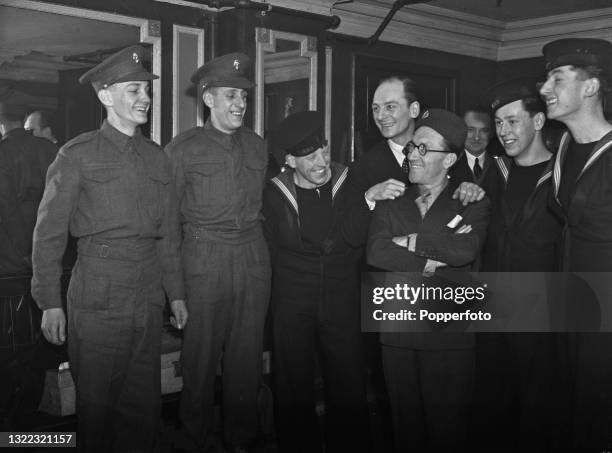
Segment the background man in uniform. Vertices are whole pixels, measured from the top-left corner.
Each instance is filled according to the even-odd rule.
[[[31,268],[32,238],[38,208],[44,189],[46,172],[57,153],[57,147],[45,140],[31,135],[24,130],[22,121],[25,114],[25,107],[13,104],[0,103],[0,161],[0,274],[20,274],[29,272]]]
[[[448,276],[470,270],[480,253],[485,237],[489,214],[489,202],[487,198],[464,207],[460,201],[452,199],[457,184],[447,177],[449,168],[456,162],[465,141],[466,127],[462,119],[453,113],[440,109],[429,109],[416,124],[416,131],[409,145],[410,186],[402,198],[377,204],[370,226],[367,250],[368,263],[387,271],[415,273],[419,278],[410,283],[414,286],[428,283],[419,275]],[[396,333],[382,332],[380,337],[383,363],[392,412],[397,452],[418,451],[463,451],[466,445],[468,408],[471,401],[474,372],[474,339],[472,334],[458,333]],[[461,220],[453,225],[456,218]]]
[[[307,111],[288,116],[278,127],[276,138],[279,147],[285,151],[287,164],[292,170],[281,173],[269,182],[264,194],[265,233],[270,248],[274,275],[271,307],[274,343],[273,353],[277,431],[281,451],[291,453],[312,453],[322,451],[319,423],[315,413],[315,392],[316,362],[319,355],[326,396],[325,427],[327,452],[368,451],[368,417],[366,405],[365,374],[361,344],[359,290],[359,262],[367,236],[369,213],[363,194],[347,182],[348,167],[331,161],[331,153],[324,136],[324,116],[317,112]]]
[[[47,182],[34,234],[32,294],[43,311],[42,332],[53,344],[62,344],[66,338],[66,322],[60,294],[61,264],[69,230],[78,240],[78,260],[73,271],[68,292],[68,341],[70,364],[77,389],[78,442],[82,451],[122,451],[147,452],[153,450],[157,437],[161,405],[160,364],[164,288],[171,302],[174,326],[182,328],[187,321],[179,251],[180,235],[169,162],[159,146],[141,135],[139,125],[147,123],[150,103],[149,81],[158,77],[145,70],[141,63],[145,50],[140,46],[131,46],[109,57],[79,78],[81,83],[91,83],[107,113],[107,118],[100,129],[80,135],[65,145],[48,171]]]
[[[570,129],[562,138],[554,163],[553,176],[554,199],[552,205],[564,220],[562,269],[566,271],[591,272],[612,272],[612,125],[604,117],[603,100],[609,89],[612,60],[612,43],[599,39],[561,39],[547,44],[542,48],[546,64],[547,78],[540,90],[547,107],[548,118],[563,122]],[[575,349],[574,447],[608,449],[612,441],[612,429],[609,422],[612,416],[612,334],[608,332],[576,334],[573,345]],[[610,328],[610,310],[608,306],[612,297],[608,284],[604,284],[603,294],[599,302],[607,305],[600,308],[606,329]],[[580,300],[583,312],[588,301],[572,292],[572,286],[565,293],[571,299]]]
[[[24,127],[26,130],[30,130],[34,136],[44,138],[50,141],[56,145],[58,145],[58,140],[55,136],[54,132],[57,128],[55,118],[51,113],[39,110],[32,112],[26,117]]]
[[[242,124],[247,105],[247,91],[254,84],[244,77],[250,63],[246,54],[234,53],[214,59],[197,70],[192,79],[203,92],[203,100],[211,114],[204,127],[190,129],[177,137],[167,147],[176,181],[184,236],[182,250],[190,323],[185,333],[182,355],[184,386],[181,399],[180,417],[189,437],[200,447],[211,443],[210,432],[212,422],[216,371],[220,358],[223,353],[223,405],[225,441],[234,451],[244,451],[256,441],[258,433],[257,400],[262,370],[263,328],[269,300],[270,284],[270,266],[268,250],[263,234],[261,209],[267,162],[267,153],[262,139]]]
[[[458,182],[468,181],[481,185],[484,177],[488,171],[493,159],[487,152],[487,147],[493,134],[492,120],[490,113],[487,108],[479,106],[472,106],[466,110],[463,118],[468,130],[463,154],[449,172],[450,176]]]

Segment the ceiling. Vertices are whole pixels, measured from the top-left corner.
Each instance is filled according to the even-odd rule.
[[[0,5],[0,98],[12,84],[6,81],[57,83],[58,71],[88,66],[74,61],[66,61],[66,57],[118,48],[139,42],[140,38],[138,27],[19,8]],[[562,14],[601,8],[612,7],[612,0],[432,0],[428,5],[505,22]],[[364,4],[382,7],[384,11],[390,9],[396,0],[355,0],[337,6],[345,12]],[[292,1],[297,5],[316,5],[331,9],[338,0],[267,0],[272,4],[281,4]],[[411,9],[410,4],[403,9]]]
[[[58,83],[59,71],[92,66],[92,64],[65,60],[76,55],[103,52],[140,42],[140,31],[137,27],[18,8],[0,6],[0,98],[4,100],[9,99],[17,102],[44,107],[51,102],[52,96],[45,97],[26,86],[28,81],[35,84],[47,83]],[[92,61],[97,60],[94,54]]]
[[[432,6],[488,18],[506,22],[584,11],[595,9],[612,7],[612,0],[434,0],[426,3]],[[374,4],[383,4],[390,8],[396,0],[354,0],[360,2]],[[307,4],[313,0],[306,0]],[[342,5],[348,8],[349,4]],[[330,1],[331,5],[335,1]]]

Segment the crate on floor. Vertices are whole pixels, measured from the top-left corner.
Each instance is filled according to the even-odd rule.
[[[175,335],[168,331],[164,331],[162,335],[161,375],[161,393],[164,395],[182,391],[183,382],[180,358],[180,352],[182,341],[180,337]]]
[[[39,411],[58,416],[65,416],[74,414],[76,405],[76,394],[75,387],[69,367],[67,362],[63,362],[58,369],[46,371],[45,382],[42,396],[39,407]]]

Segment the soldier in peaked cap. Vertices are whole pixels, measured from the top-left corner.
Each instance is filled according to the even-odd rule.
[[[331,160],[331,153],[324,135],[324,115],[310,111],[292,114],[279,125],[276,136],[278,147],[285,151],[287,164],[292,170],[281,173],[269,182],[264,192],[264,229],[271,252],[273,275],[272,302],[273,348],[277,434],[281,452],[319,452],[323,443],[329,452],[349,451],[354,452],[368,451],[368,430],[365,389],[365,369],[361,346],[359,299],[359,263],[367,233],[369,210],[361,192],[347,182],[348,168]],[[326,398],[326,440],[322,441],[315,409],[315,357],[321,354]]]
[[[604,98],[609,91],[612,59],[612,43],[601,39],[562,39],[547,44],[542,48],[548,73],[540,92],[546,104],[548,117],[562,122],[569,128],[562,138],[554,161],[553,180],[554,199],[551,205],[564,221],[562,260],[562,269],[572,271],[612,271],[612,130],[612,126],[604,116]],[[574,447],[601,449],[612,442],[609,420],[612,415],[612,390],[608,384],[612,378],[612,335],[608,333],[589,334],[583,333],[575,336],[576,364],[577,362],[574,402]],[[608,287],[601,301],[612,301],[612,294]],[[603,330],[609,332],[610,319],[602,319]],[[566,293],[569,298],[579,298],[579,295],[572,295],[571,288]]]
[[[392,272],[385,275],[382,287],[400,283],[393,278],[394,272],[412,272],[412,286],[420,286],[438,278],[447,278],[451,280],[460,273],[469,271],[479,255],[485,238],[489,214],[489,198],[469,204],[466,208],[453,195],[457,183],[448,177],[448,171],[462,151],[467,133],[467,128],[462,118],[449,111],[429,108],[416,123],[414,134],[408,144],[409,180],[414,184],[408,187],[403,197],[378,203],[370,224],[367,251],[368,262],[377,267]],[[405,332],[397,333],[383,332],[380,337],[383,367],[391,406],[395,436],[396,451],[465,451],[467,437],[467,411],[471,402],[474,373],[474,334],[463,333]],[[432,279],[422,280],[420,274],[428,274]]]
[[[43,311],[42,332],[50,342],[61,345],[67,338],[70,364],[77,388],[78,441],[81,451],[120,451],[149,452],[155,447],[160,413],[160,358],[164,289],[171,303],[174,325],[181,329],[187,321],[179,250],[180,232],[169,161],[159,146],[141,134],[139,126],[147,122],[150,104],[149,81],[157,77],[145,70],[142,64],[144,48],[132,46],[112,55],[81,77],[81,83],[91,83],[108,115],[100,129],[80,135],[64,145],[50,168],[34,234],[32,294]],[[72,274],[67,299],[68,319],[66,323],[60,292],[61,260],[69,232],[78,239],[78,259]]]
[[[24,106],[0,101],[0,174],[0,274],[27,274],[31,268],[32,236],[38,208],[44,188],[46,171],[57,154],[57,146],[33,136],[23,128],[23,119],[26,111]]]
[[[184,387],[181,398],[180,415],[188,443],[204,448],[214,442],[210,435],[217,365],[223,352],[223,392],[224,436],[228,447],[243,451],[256,441],[258,433],[257,400],[262,374],[263,327],[269,299],[270,273],[269,255],[263,234],[261,209],[267,162],[267,153],[262,139],[242,124],[247,105],[247,89],[254,85],[245,77],[250,68],[249,58],[245,54],[233,53],[212,60],[197,70],[192,79],[202,91],[203,102],[210,110],[210,116],[203,127],[196,127],[177,136],[165,149],[172,162],[173,176],[176,180],[183,230],[183,258],[190,323],[185,332],[182,357]]]

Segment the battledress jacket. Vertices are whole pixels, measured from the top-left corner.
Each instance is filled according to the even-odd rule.
[[[155,240],[163,275],[162,283],[170,300],[184,299],[182,268],[179,251],[180,241],[177,206],[168,159],[159,145],[142,135],[138,129],[133,137],[128,137],[105,121],[100,129],[79,135],[64,145],[48,170],[45,191],[38,212],[38,218],[34,233],[32,294],[41,309],[58,308],[62,306],[60,291],[60,277],[62,273],[62,257],[67,244],[68,232],[79,239],[79,246],[85,240],[113,244],[120,240]],[[130,158],[131,153],[135,153],[140,157]]]

